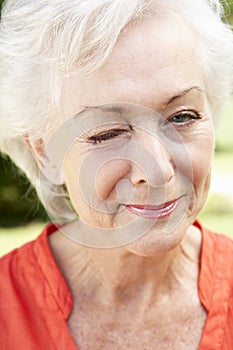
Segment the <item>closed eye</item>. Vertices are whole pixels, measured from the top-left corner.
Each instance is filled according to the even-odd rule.
[[[111,130],[104,132],[99,133],[88,137],[88,142],[90,142],[94,144],[99,144],[105,141],[111,140],[116,138],[124,133],[128,132],[130,130],[122,129],[114,129],[116,130]]]

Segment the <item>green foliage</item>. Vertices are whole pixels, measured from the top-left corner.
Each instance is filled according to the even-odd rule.
[[[225,18],[226,22],[230,24],[232,27],[233,25],[233,1],[231,0],[226,0],[228,1],[223,1],[223,5],[225,12]]]
[[[31,186],[28,181],[24,176],[20,175],[18,169],[11,163],[9,159],[0,158],[0,180],[1,178],[0,187],[0,226],[13,226],[29,222],[33,220],[42,221],[48,220],[47,216],[44,210],[38,200],[35,191]]]
[[[1,10],[3,2],[4,2],[4,0],[0,0],[0,10]]]

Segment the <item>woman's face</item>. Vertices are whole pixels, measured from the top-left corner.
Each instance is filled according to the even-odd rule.
[[[77,115],[72,121],[75,131],[79,136],[67,153],[62,166],[63,176],[74,207],[82,221],[94,227],[112,229],[120,228],[119,232],[131,235],[129,241],[137,238],[144,233],[136,243],[129,244],[128,249],[136,249],[142,256],[172,249],[179,243],[205,203],[209,186],[211,164],[214,146],[213,125],[205,90],[204,78],[198,52],[198,44],[193,33],[181,20],[171,17],[157,17],[144,19],[127,27],[120,37],[108,61],[90,78],[73,78],[68,80],[64,89],[62,105],[66,116]],[[134,233],[135,228],[140,221],[140,233]]]

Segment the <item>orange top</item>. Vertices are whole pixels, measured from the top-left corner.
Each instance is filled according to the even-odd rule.
[[[49,247],[47,236],[56,230],[55,226],[49,225],[35,241],[28,243],[22,247],[13,251],[0,259],[0,350],[50,350],[54,349],[63,350],[78,350],[69,332],[66,321],[72,309],[72,297],[68,286],[56,265]],[[202,227],[199,223],[194,223],[201,229],[203,238],[200,262],[199,297],[208,314],[199,350],[228,350],[233,349],[233,241],[222,235],[215,234]]]

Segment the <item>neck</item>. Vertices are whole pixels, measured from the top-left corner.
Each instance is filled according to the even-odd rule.
[[[103,249],[97,249],[82,247],[74,243],[58,232],[49,237],[50,244],[56,261],[61,271],[65,277],[72,291],[74,297],[81,295],[96,302],[102,302],[113,305],[121,304],[127,301],[136,302],[139,300],[147,304],[153,303],[161,297],[173,290],[178,290],[180,286],[193,284],[197,285],[200,236],[199,234],[199,242],[193,242],[191,237],[197,237],[197,235],[187,235],[181,244],[170,252],[156,254],[151,257],[141,257],[131,252],[125,248]]]
[[[132,300],[143,297],[144,298],[150,298],[150,294],[154,296],[159,295],[161,287],[164,286],[165,278],[166,280],[174,260],[179,251],[174,251],[165,255],[158,255],[151,257],[142,257],[134,254],[122,248],[109,251],[95,251],[90,253],[92,264],[91,268],[95,276],[98,276],[100,296],[103,295],[104,290],[108,295],[108,298],[116,303],[117,301],[121,302],[125,299]]]

